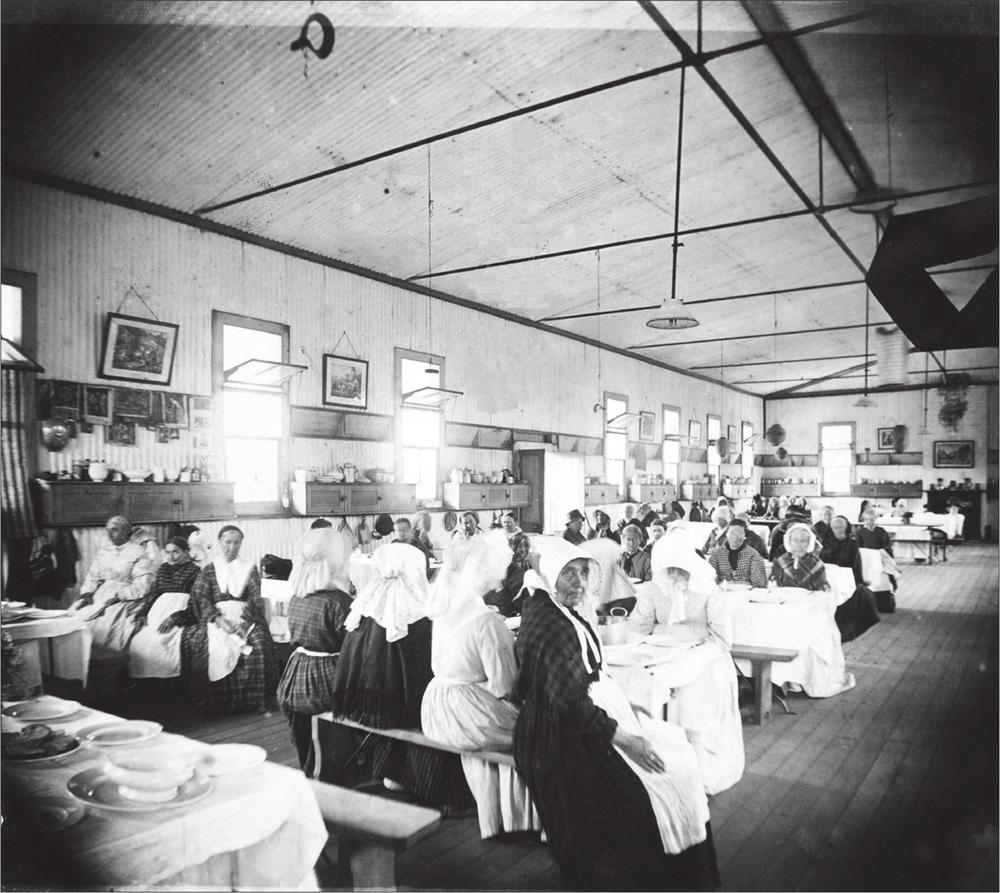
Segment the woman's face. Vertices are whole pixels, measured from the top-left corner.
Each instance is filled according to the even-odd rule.
[[[683,569],[675,567],[668,567],[666,570],[666,575],[669,582],[677,589],[686,589],[690,578],[690,573]]]
[[[518,542],[514,552],[516,558],[522,562],[526,562],[530,551],[530,541],[525,539]]]
[[[825,523],[829,526],[831,526],[833,518],[833,509],[830,507],[824,507],[822,511],[821,517],[824,523]]]
[[[180,563],[188,557],[188,553],[173,543],[168,543],[164,548],[164,552],[167,562],[172,565]]]
[[[845,519],[840,517],[834,517],[830,523],[831,529],[836,539],[841,540],[845,539],[848,531],[848,525]]]
[[[239,553],[243,538],[242,535],[235,531],[227,531],[219,540],[219,544],[220,550],[226,561],[230,562],[236,559]]]
[[[566,607],[574,607],[580,604],[586,595],[589,578],[589,561],[583,557],[571,561],[562,569],[555,583],[555,597],[558,602]]]
[[[807,553],[810,537],[807,531],[798,529],[791,532],[787,539],[787,547],[789,552],[796,558],[801,558]]]
[[[654,542],[661,538],[665,533],[665,529],[658,524],[651,524],[648,530],[651,541]]]
[[[512,516],[507,515],[502,518],[502,526],[507,533],[511,533],[515,531],[517,526],[515,521]]]

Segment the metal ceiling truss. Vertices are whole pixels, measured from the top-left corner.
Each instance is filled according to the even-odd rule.
[[[631,345],[627,350],[642,350],[669,347],[685,347],[689,345],[735,341],[783,336],[810,334],[831,331],[841,331],[866,328],[866,323],[823,327],[815,327],[803,330],[769,331],[761,333],[692,340],[686,340],[671,342],[660,342],[642,345]],[[894,326],[892,319],[867,323],[867,328],[881,326]]]

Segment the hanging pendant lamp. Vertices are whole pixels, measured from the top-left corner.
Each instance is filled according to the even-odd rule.
[[[686,67],[682,67],[680,72],[679,111],[675,187],[674,216],[672,255],[671,290],[669,300],[664,300],[661,306],[660,315],[646,322],[647,327],[664,330],[677,330],[691,328],[699,325],[699,321],[688,312],[676,294],[677,268],[678,250],[681,244],[678,239],[679,221],[679,200],[680,196],[684,103]]]

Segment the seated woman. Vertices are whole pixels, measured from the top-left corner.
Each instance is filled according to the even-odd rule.
[[[763,517],[769,520],[778,520],[780,507],[778,498],[775,496],[771,496],[768,500],[765,513]]]
[[[776,558],[772,566],[771,577],[778,587],[796,587],[814,591],[830,591],[823,563],[814,553],[816,543],[814,534],[806,523],[794,523],[788,529],[784,538],[786,551]]]
[[[832,517],[830,524],[832,539],[821,551],[820,558],[826,564],[852,569],[856,589],[852,596],[836,608],[835,619],[841,634],[842,642],[849,642],[880,621],[876,599],[872,591],[865,586],[862,570],[862,562],[859,548],[851,535],[851,524],[843,514]]]
[[[206,532],[197,529],[189,534],[188,539],[189,551],[191,559],[197,564],[199,568],[203,568],[212,562],[214,556],[214,545],[211,538]]]
[[[596,563],[579,548],[561,540],[539,543],[539,571],[525,574],[530,593],[515,647],[520,666],[516,690],[522,706],[514,732],[514,761],[541,814],[551,855],[559,865],[563,888],[579,890],[705,890],[718,883],[708,808],[695,754],[681,728],[636,715],[622,691],[604,672],[602,647],[593,627],[576,612],[599,577]]]
[[[435,674],[424,693],[421,712],[422,728],[427,736],[465,750],[510,750],[518,710],[511,701],[517,672],[513,635],[500,617],[483,603],[483,596],[495,588],[504,569],[509,551],[504,534],[492,532],[481,539],[450,545],[426,608],[433,622],[432,643],[432,667]],[[462,769],[477,803],[481,837],[485,839],[500,833],[542,829],[524,784],[512,767],[463,756]]]
[[[345,622],[351,606],[350,583],[343,569],[344,557],[343,539],[330,528],[307,531],[299,546],[289,581],[291,598],[287,607],[290,641],[295,648],[289,659],[277,689],[277,704],[286,716],[301,767],[307,776],[312,776],[315,763],[312,736],[312,716],[333,709],[333,686],[338,657],[345,633]]]
[[[813,525],[813,529],[821,549],[826,547],[832,540],[833,536],[831,528],[831,523],[834,516],[834,510],[832,506],[827,505],[822,507],[820,520]]]
[[[433,675],[431,663],[431,621],[425,616],[428,587],[423,554],[406,544],[388,543],[374,551],[374,576],[358,593],[345,624],[347,630],[335,673],[332,696],[334,714],[374,728],[420,729],[422,696]],[[473,801],[457,755],[377,736],[373,740],[373,774],[393,790],[402,787],[434,807],[453,812],[471,806]],[[486,535],[482,533],[455,542],[471,542]]]
[[[485,594],[485,604],[495,607],[500,614],[506,617],[519,616],[523,603],[522,595],[524,574],[530,567],[529,555],[530,551],[530,539],[523,533],[518,533],[509,542],[509,548],[514,551],[498,589]]]
[[[194,624],[194,614],[189,608],[190,594],[201,569],[191,559],[187,540],[180,535],[169,539],[164,547],[165,561],[157,570],[153,586],[136,617],[137,631],[129,643],[129,675],[133,678],[174,678],[181,675],[182,637],[186,629]]]
[[[716,582],[733,582],[748,583],[754,587],[763,588],[767,586],[767,573],[764,561],[759,552],[747,542],[748,529],[744,520],[732,519],[718,545],[708,554],[708,562],[715,573]]]
[[[611,529],[611,517],[599,509],[594,511],[594,525],[591,529],[588,535],[588,539],[604,538],[608,538],[620,544],[621,540],[618,532]]]
[[[676,690],[678,721],[695,750],[706,793],[715,794],[732,786],[741,778],[745,767],[742,721],[739,709],[737,676],[730,654],[732,643],[732,625],[729,599],[716,588],[714,569],[699,556],[683,530],[674,530],[653,548],[653,587],[640,593],[636,606],[628,622],[630,629],[642,634],[667,632],[679,625],[690,628],[698,639],[705,639],[715,654],[704,670],[695,680]]]
[[[643,581],[651,580],[650,559],[649,553],[641,549],[642,537],[639,527],[633,523],[624,527],[621,534],[622,540],[622,552],[617,562],[629,579]]]
[[[273,645],[260,592],[260,577],[255,565],[238,557],[243,540],[243,532],[235,525],[224,525],[218,533],[218,555],[203,568],[195,582],[190,602],[197,623],[181,645],[192,699],[201,710],[211,713],[265,712],[267,697],[274,692],[276,677]]]
[[[133,529],[130,521],[122,516],[112,516],[106,523],[107,538],[93,560],[80,589],[81,597],[70,606],[70,610],[81,615],[91,632],[96,656],[101,656],[102,651],[123,655],[135,630],[135,616],[153,582],[154,566],[143,546],[132,540]]]

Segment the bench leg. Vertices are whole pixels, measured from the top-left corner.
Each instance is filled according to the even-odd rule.
[[[767,660],[763,661],[753,660],[752,669],[755,692],[754,723],[760,726],[771,714],[772,695],[771,688],[771,661]]]
[[[340,837],[341,846],[346,850],[349,857],[353,886],[354,890],[367,889],[396,890],[395,861],[396,853],[390,846],[372,842],[353,842],[344,835]]]

